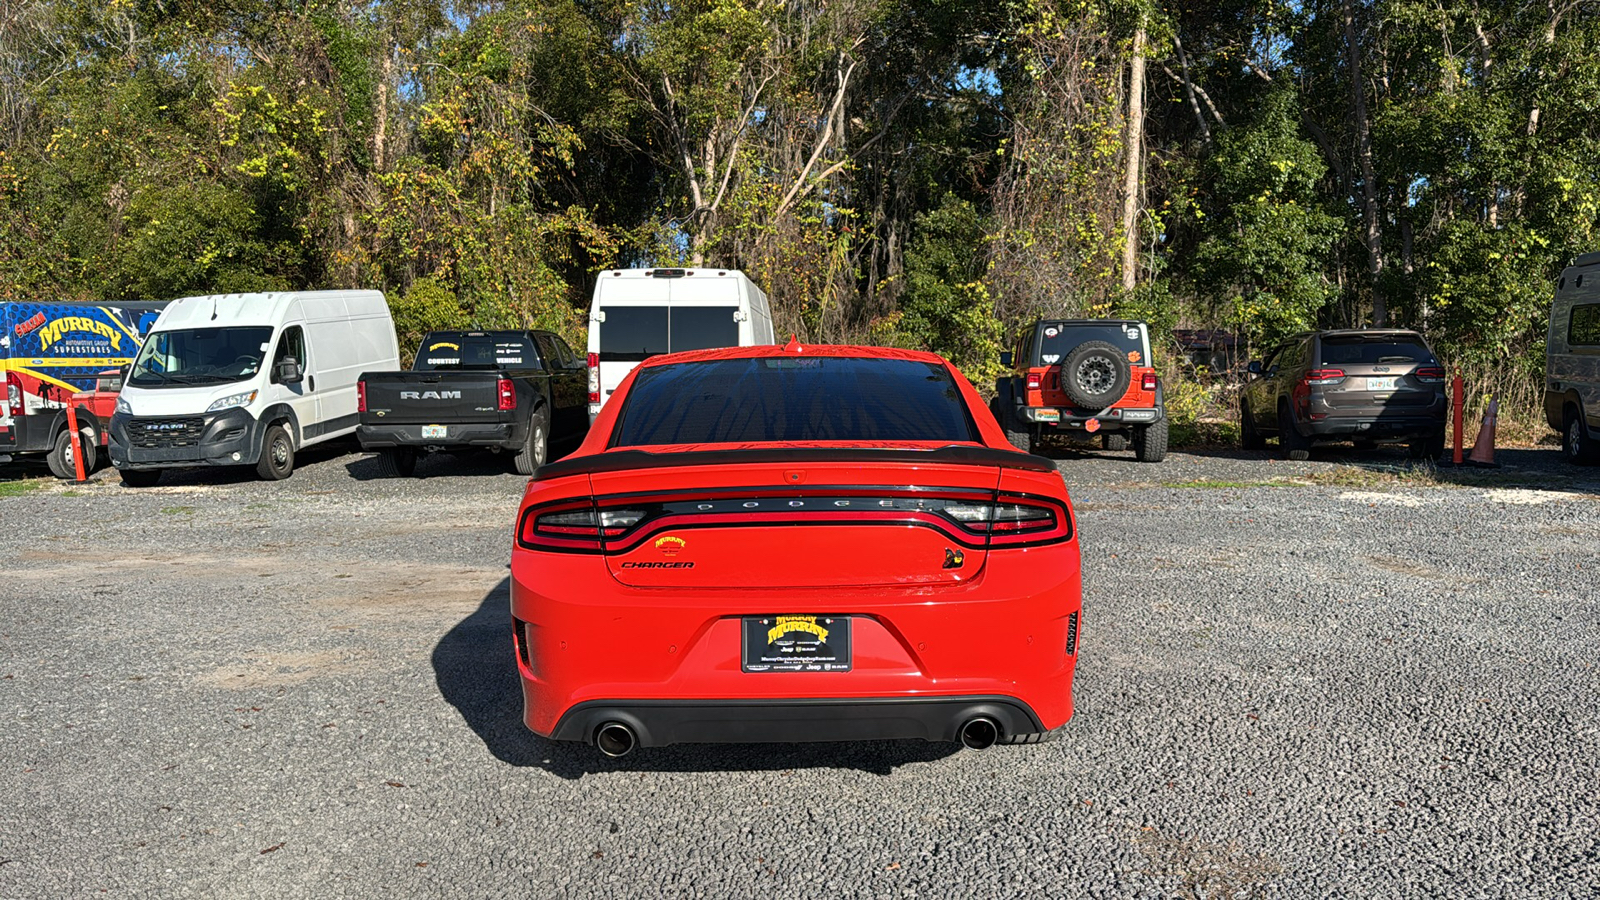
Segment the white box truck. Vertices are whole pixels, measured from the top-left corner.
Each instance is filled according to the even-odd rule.
[[[153,326],[125,380],[111,424],[110,457],[130,487],[155,485],[166,468],[223,465],[253,465],[263,479],[279,480],[292,474],[297,449],[353,433],[358,425],[357,382],[362,371],[398,369],[398,346],[386,298],[378,291],[309,291],[186,297],[169,303]]]
[[[767,296],[739,270],[659,268],[608,270],[599,274],[591,305],[587,349],[589,419],[592,424],[605,400],[638,363],[649,357],[670,352],[775,343]]]

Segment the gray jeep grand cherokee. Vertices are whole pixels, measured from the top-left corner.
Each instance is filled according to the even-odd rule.
[[[1367,329],[1311,332],[1293,336],[1247,367],[1252,376],[1241,397],[1241,438],[1245,449],[1263,449],[1267,437],[1278,437],[1280,452],[1286,459],[1306,460],[1313,442],[1351,440],[1358,449],[1369,449],[1380,442],[1405,442],[1412,458],[1439,458],[1445,446],[1447,407],[1444,370],[1420,333],[1405,330]]]

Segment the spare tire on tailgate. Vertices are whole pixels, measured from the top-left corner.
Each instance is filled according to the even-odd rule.
[[[1128,390],[1131,379],[1131,367],[1123,351],[1106,341],[1088,341],[1073,349],[1061,363],[1060,385],[1069,399],[1078,407],[1097,410],[1106,408],[1121,400]]]

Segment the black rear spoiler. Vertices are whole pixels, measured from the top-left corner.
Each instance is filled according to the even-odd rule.
[[[951,445],[930,450],[815,447],[772,447],[654,453],[637,450],[617,450],[565,459],[543,465],[534,472],[534,481],[574,475],[658,468],[754,463],[794,464],[836,462],[925,464],[932,463],[1006,468],[1043,472],[1057,471],[1052,460],[1018,451],[973,446]]]

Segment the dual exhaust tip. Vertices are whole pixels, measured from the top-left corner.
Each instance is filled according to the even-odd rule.
[[[628,756],[638,745],[637,736],[631,727],[621,722],[611,721],[601,725],[595,734],[594,745],[604,755],[613,759]],[[958,732],[959,741],[966,749],[981,750],[992,746],[1000,739],[1000,729],[995,720],[986,716],[975,716],[962,723]]]

